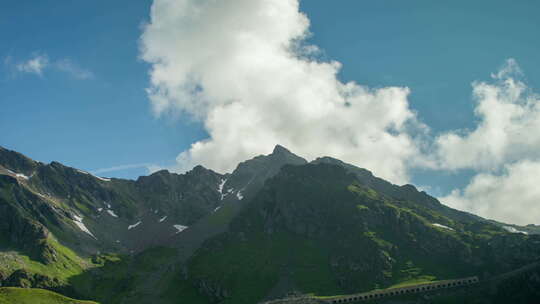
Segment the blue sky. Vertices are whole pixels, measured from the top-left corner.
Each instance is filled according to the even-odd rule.
[[[82,2],[58,1],[51,3],[28,1],[18,1],[0,4],[0,22],[2,42],[0,48],[3,63],[0,76],[0,91],[2,95],[2,108],[0,128],[8,131],[1,134],[1,144],[44,162],[56,160],[72,166],[88,170],[137,163],[167,163],[173,161],[179,150],[185,149],[193,140],[205,136],[200,127],[189,121],[156,120],[149,110],[149,104],[144,90],[147,86],[147,65],[138,59],[138,41],[141,23],[148,19],[148,14],[151,2],[145,1],[104,1]],[[94,76],[89,79],[78,79],[71,74],[47,68],[42,76],[17,72],[13,65],[30,58],[36,54],[47,54],[50,60],[60,60],[69,59],[82,69],[90,71]],[[147,174],[146,168],[111,173],[115,176],[133,178],[140,174]],[[14,64],[5,64],[8,57]]]
[[[175,158],[192,144],[209,136],[203,121],[195,119],[188,113],[177,115],[154,115],[150,98],[145,89],[151,87],[149,72],[154,63],[141,59],[140,40],[144,24],[150,21],[151,1],[67,1],[42,2],[22,1],[0,3],[0,131],[0,145],[18,151],[43,162],[57,161],[89,171],[127,165],[129,169],[105,172],[100,175],[133,178],[147,173],[146,163],[170,168],[176,164]],[[474,111],[476,105],[471,96],[473,81],[486,81],[503,66],[508,58],[514,58],[524,74],[523,80],[531,91],[540,88],[540,41],[538,34],[540,20],[536,15],[540,6],[537,1],[453,1],[444,3],[437,1],[339,1],[310,0],[300,2],[300,10],[309,17],[311,34],[306,43],[319,46],[318,61],[334,60],[343,64],[337,78],[343,82],[353,81],[372,88],[409,87],[408,104],[419,120],[430,128],[432,136],[463,129],[475,129],[480,122]],[[499,175],[508,163],[502,163],[500,169],[479,172],[476,168],[463,166],[456,170],[436,170],[422,166],[414,166],[409,169],[410,182],[426,187],[434,195],[445,196],[453,189],[464,189],[474,176],[482,173]],[[29,66],[22,66],[34,58],[41,58],[47,64],[38,73]]]

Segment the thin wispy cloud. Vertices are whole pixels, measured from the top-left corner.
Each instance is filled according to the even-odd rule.
[[[89,70],[82,67],[71,59],[64,58],[53,60],[51,60],[47,54],[39,53],[34,55],[27,59],[14,64],[15,71],[20,73],[37,75],[42,77],[47,70],[52,70],[64,73],[76,79],[84,80],[93,78],[94,74]],[[10,57],[3,62],[7,65],[12,65],[13,59]]]
[[[102,168],[90,171],[91,174],[97,175],[105,173],[121,171],[132,169],[142,168],[146,168],[147,169],[149,173],[153,172],[155,168],[155,165],[150,163],[138,163],[136,164],[131,164],[115,166],[106,168]]]
[[[75,78],[84,80],[85,79],[90,79],[94,77],[94,74],[90,71],[82,68],[71,60],[67,59],[63,59],[56,62],[55,61],[54,67],[59,70],[69,74]]]

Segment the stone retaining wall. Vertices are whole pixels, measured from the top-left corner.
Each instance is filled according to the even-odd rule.
[[[393,288],[368,292],[350,295],[332,297],[324,300],[325,303],[337,304],[342,303],[349,303],[369,300],[385,298],[385,297],[426,292],[434,290],[451,288],[465,286],[478,283],[478,278],[477,276],[454,280],[437,281],[437,282],[414,285],[398,288]]]
[[[260,303],[261,304],[314,304],[318,303],[327,304],[334,304],[349,303],[380,299],[388,297],[427,292],[444,289],[467,286],[473,284],[478,283],[479,278],[475,276],[460,279],[439,281],[430,283],[426,283],[397,288],[391,288],[382,290],[378,290],[362,293],[324,298],[321,298],[309,296],[300,296],[274,300]]]

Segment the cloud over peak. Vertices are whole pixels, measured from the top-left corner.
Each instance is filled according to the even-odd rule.
[[[257,155],[270,153],[276,144],[281,144],[309,160],[326,154],[371,170],[377,175],[395,183],[409,182],[411,167],[444,171],[473,170],[475,175],[465,189],[456,189],[441,200],[451,206],[491,218],[517,223],[538,222],[537,214],[523,211],[538,206],[540,195],[528,181],[540,177],[537,166],[540,161],[540,100],[521,79],[523,74],[514,59],[508,59],[499,71],[491,75],[491,81],[472,83],[478,125],[471,130],[458,130],[436,135],[417,118],[408,101],[409,89],[405,87],[370,88],[354,82],[343,83],[337,76],[341,68],[340,62],[318,59],[319,47],[308,44],[309,20],[299,9],[299,0],[234,0],[226,1],[204,0],[154,0],[149,23],[144,26],[141,38],[140,58],[151,64],[148,93],[154,114],[158,116],[183,114],[201,122],[210,137],[192,144],[190,148],[178,155],[175,170],[186,171],[198,164],[223,172],[231,171],[239,162]],[[526,187],[518,186],[522,179],[527,179]],[[508,212],[509,208],[516,208],[522,212]]]
[[[182,0],[178,1],[156,0],[152,7],[150,23],[145,26],[141,39],[141,57],[152,65],[150,73],[151,85],[148,91],[155,114],[185,113],[201,121],[209,135],[208,139],[194,143],[190,149],[178,156],[179,170],[185,170],[196,164],[202,164],[219,171],[231,171],[239,161],[256,155],[270,152],[275,144],[280,143],[306,158],[329,155],[370,168],[379,175],[395,182],[408,181],[407,168],[418,154],[412,130],[422,129],[408,103],[409,88],[393,87],[373,89],[353,83],[342,83],[337,77],[341,67],[340,63],[321,61],[311,58],[317,47],[306,45],[305,39],[309,33],[309,19],[299,11],[299,3],[295,0],[248,1],[238,0],[223,2],[207,0],[199,1]]]

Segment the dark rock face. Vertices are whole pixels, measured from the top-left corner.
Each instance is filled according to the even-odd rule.
[[[0,164],[5,168],[14,172],[21,173],[30,176],[41,163],[34,161],[27,157],[17,152],[13,151],[0,147]]]
[[[491,296],[491,303],[535,303],[540,297],[540,266],[537,265],[528,269],[524,270],[513,276],[506,277],[500,280],[495,286],[496,293]]]
[[[224,185],[224,192],[233,191],[236,193],[241,192],[243,196],[250,197],[254,195],[263,185],[266,180],[276,175],[284,165],[302,165],[307,163],[306,160],[292,153],[284,147],[277,145],[271,154],[264,156],[258,156],[254,158],[240,163],[230,176],[227,177],[227,181]]]
[[[175,217],[178,221],[184,225],[190,225],[209,213],[219,206],[221,194],[218,191],[218,187],[224,176],[201,166],[197,166],[192,170],[182,175],[171,173],[165,170],[159,171],[149,176],[141,177],[134,183],[140,198],[146,203],[147,207]]]

